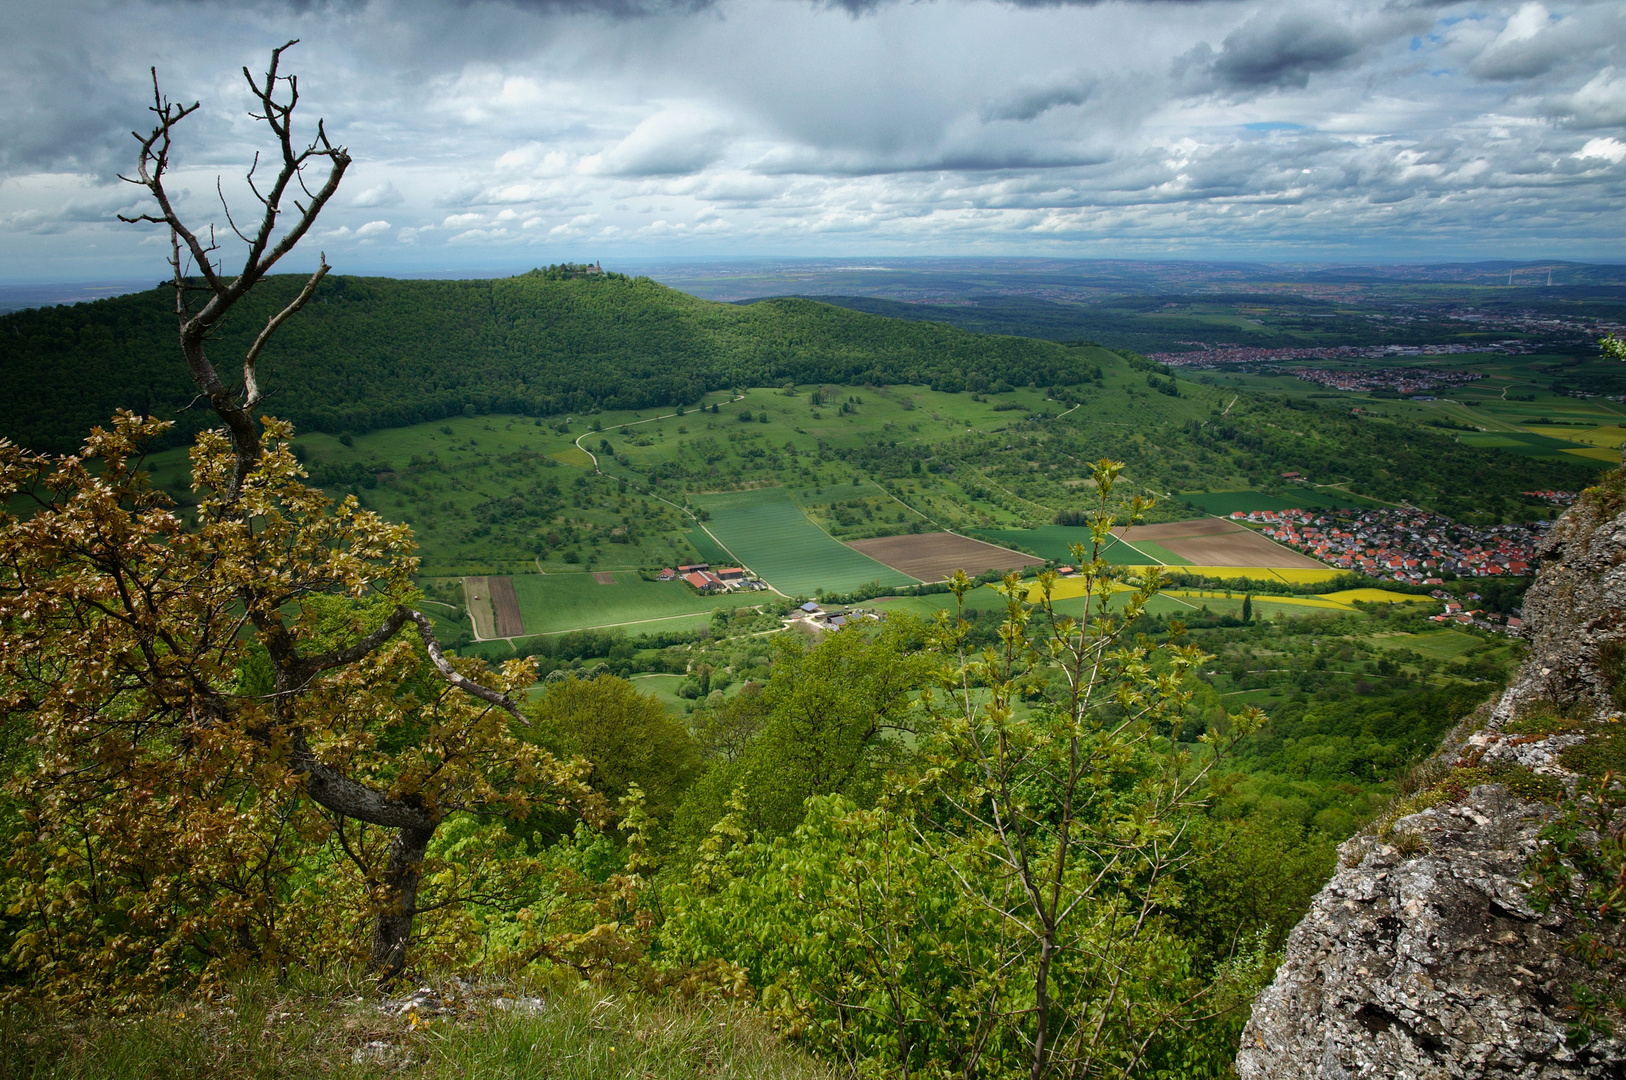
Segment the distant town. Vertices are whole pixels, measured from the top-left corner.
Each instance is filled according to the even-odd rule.
[[[1234,512],[1231,519],[1259,525],[1267,536],[1339,568],[1413,584],[1443,584],[1445,571],[1460,577],[1526,576],[1534,572],[1534,551],[1543,534],[1553,523],[1545,521],[1474,528],[1425,511],[1400,509],[1316,511],[1293,509],[1281,511]]]
[[[1183,341],[1178,344],[1194,346],[1192,351],[1151,353],[1147,358],[1169,366],[1209,368],[1232,365],[1272,364],[1295,360],[1318,360],[1341,361],[1465,354],[1523,354],[1535,351],[1530,343],[1512,339],[1493,343],[1425,345],[1417,346],[1401,345],[1264,348],[1233,345],[1211,345],[1198,341]],[[1432,375],[1459,375],[1464,373],[1437,372],[1428,369]],[[1287,373],[1300,374],[1300,368]]]

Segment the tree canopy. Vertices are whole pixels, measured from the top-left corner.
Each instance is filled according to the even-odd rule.
[[[462,414],[467,410],[542,415],[695,403],[706,390],[795,382],[957,384],[961,389],[972,376],[1045,386],[1079,381],[1095,369],[1062,345],[1022,338],[981,336],[940,324],[903,322],[803,300],[777,300],[742,306],[702,301],[644,278],[537,271],[507,279],[446,281],[325,276],[298,319],[282,325],[259,362],[271,409],[301,429],[336,433],[399,426]],[[17,312],[0,318],[0,433],[32,448],[65,452],[118,407],[177,422],[168,441],[186,442],[208,421],[202,414],[182,412],[198,391],[173,358],[173,288],[167,287],[89,303]],[[214,332],[212,348],[245,352],[267,319],[298,295],[306,279],[286,275],[266,277]]]

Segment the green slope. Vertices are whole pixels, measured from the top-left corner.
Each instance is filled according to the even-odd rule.
[[[632,409],[694,403],[706,389],[808,383],[932,384],[941,389],[1080,382],[1096,369],[1074,349],[1024,338],[980,336],[942,324],[899,321],[804,300],[775,300],[744,307],[701,300],[642,277],[569,278],[536,272],[504,280],[416,281],[329,276],[305,310],[284,324],[261,361],[261,385],[291,392],[270,399],[266,406],[304,430],[338,433],[408,425],[466,413],[548,415],[602,408]],[[0,435],[39,449],[72,450],[87,430],[121,407],[182,421],[176,443],[210,420],[200,411],[180,412],[196,394],[178,354],[169,292],[156,290],[91,303],[25,311],[0,317]],[[266,280],[242,302],[210,344],[226,380],[254,334],[293,296],[303,280],[285,275]]]

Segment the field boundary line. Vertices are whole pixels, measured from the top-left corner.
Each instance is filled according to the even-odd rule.
[[[988,483],[998,488],[1014,499],[1053,513],[1052,508],[1019,495],[988,477],[987,473],[985,468],[978,468],[977,472]]]
[[[918,584],[926,584],[925,579],[922,579],[883,562],[837,539],[812,518],[800,504],[795,501],[794,496],[792,496],[793,504],[802,515],[806,519],[816,528],[834,542],[863,557],[877,564],[911,579]],[[926,520],[930,521],[933,519],[927,518]],[[932,524],[937,524],[934,520]]]
[[[894,493],[873,480],[868,481],[895,501],[917,516],[944,531],[953,532],[928,515],[905,502]]]
[[[1150,560],[1155,565],[1166,568],[1171,565],[1148,554],[1125,539],[1118,537],[1113,537],[1116,543],[1122,544],[1143,557]]]

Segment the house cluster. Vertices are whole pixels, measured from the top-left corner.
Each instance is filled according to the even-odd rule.
[[[1521,353],[1530,351],[1527,342],[1512,339],[1496,343],[1448,344],[1414,346],[1393,345],[1268,348],[1186,341],[1178,343],[1195,347],[1195,351],[1151,353],[1147,358],[1166,365],[1210,368],[1233,365],[1270,365],[1290,361],[1317,360],[1343,362],[1371,359],[1399,358],[1476,353]],[[1389,369],[1389,371],[1428,373],[1433,376],[1446,377],[1445,382],[1465,382],[1486,377],[1480,373],[1436,371],[1428,368]],[[1299,375],[1316,382],[1312,375],[1343,375],[1379,376],[1384,373],[1365,369],[1356,372],[1336,371],[1328,372],[1294,367],[1290,369],[1277,369],[1275,373]],[[1381,388],[1401,389],[1382,382]],[[1260,371],[1272,370],[1261,366]]]
[[[821,632],[836,629],[861,620],[879,621],[880,615],[874,612],[854,608],[839,612],[828,612],[815,602],[809,601],[794,609],[787,618],[787,625],[791,627],[799,626]]]
[[[1387,390],[1406,394],[1458,385],[1486,378],[1481,372],[1439,370],[1414,367],[1397,367],[1376,369],[1350,369],[1342,370],[1311,368],[1284,369],[1279,373],[1295,375],[1304,380],[1332,389],[1355,392],[1367,392],[1375,390]]]
[[[1550,490],[1535,490],[1522,492],[1525,496],[1535,498],[1556,505],[1572,505],[1579,495],[1575,492]]]
[[[1440,572],[1449,571],[1460,577],[1525,576],[1534,572],[1533,550],[1549,522],[1473,528],[1432,513],[1414,510],[1386,509],[1358,513],[1347,510],[1321,513],[1292,509],[1281,511],[1234,512],[1231,518],[1261,526],[1265,535],[1334,566],[1374,577],[1416,584],[1441,584]]]
[[[1445,601],[1442,613],[1430,617],[1433,622],[1475,626],[1481,629],[1503,631],[1515,635],[1521,632],[1524,624],[1519,616],[1504,616],[1498,613],[1466,608],[1462,602],[1449,598],[1449,594],[1436,590],[1432,595]],[[1467,599],[1471,602],[1480,598],[1477,593],[1467,593]]]
[[[682,580],[703,595],[730,591],[757,590],[766,589],[766,584],[751,575],[746,569],[739,567],[720,567],[714,570],[709,563],[683,565],[676,568],[663,568],[657,576],[660,581]]]

